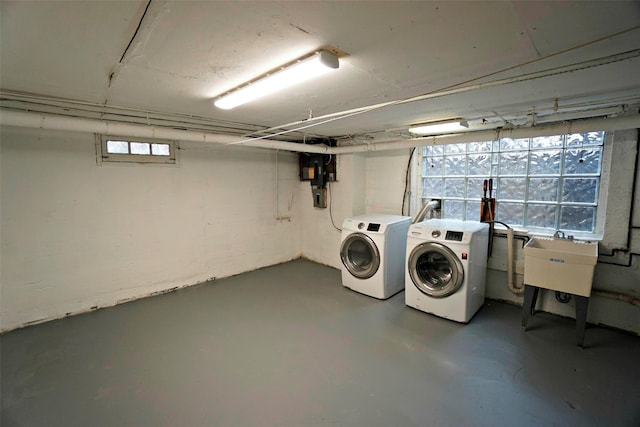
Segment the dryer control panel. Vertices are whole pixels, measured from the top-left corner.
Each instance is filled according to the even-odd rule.
[[[366,228],[366,232],[367,231],[377,232],[380,231],[381,224],[377,223],[371,223],[359,222],[357,226],[358,229],[361,230]]]

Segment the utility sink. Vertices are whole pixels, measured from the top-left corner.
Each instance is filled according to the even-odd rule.
[[[524,247],[523,251],[525,260],[524,279],[524,284],[581,296],[590,297],[594,271],[598,256],[598,244],[594,241],[584,241],[538,237],[532,237]]]

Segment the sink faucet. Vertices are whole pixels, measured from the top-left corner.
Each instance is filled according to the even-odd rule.
[[[565,236],[565,234],[563,231],[559,230],[556,230],[553,236],[554,239],[560,239],[573,241],[574,237],[575,236],[571,235]]]

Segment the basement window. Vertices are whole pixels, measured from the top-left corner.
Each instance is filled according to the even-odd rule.
[[[165,140],[134,140],[126,138],[109,136],[101,136],[101,146],[99,151],[102,162],[120,162],[143,163],[153,163],[176,164],[176,146],[175,141]]]
[[[445,218],[479,221],[484,180],[493,179],[493,196],[496,200],[496,220],[532,231],[550,231],[559,229],[590,235],[601,233],[597,226],[603,222],[598,216],[598,205],[601,191],[601,176],[603,172],[604,132],[591,132],[580,134],[560,135],[519,139],[503,138],[498,141],[490,141],[459,144],[426,146],[421,148],[421,197],[423,205],[431,199],[440,199],[442,203],[441,216]]]

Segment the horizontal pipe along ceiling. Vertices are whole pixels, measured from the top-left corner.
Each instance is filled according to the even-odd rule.
[[[599,131],[611,131],[640,128],[640,114],[608,118],[595,118],[509,129],[496,129],[445,135],[438,135],[391,142],[384,142],[337,147],[330,147],[322,144],[310,145],[265,139],[243,142],[241,146],[310,153],[331,154],[345,154],[372,151],[383,151],[431,145],[439,145],[494,140],[504,137],[519,138]],[[171,129],[153,126],[112,122],[93,119],[78,118],[16,111],[3,110],[0,119],[0,125],[78,132],[85,132],[144,138],[156,138],[224,145],[235,144],[240,139],[236,136],[197,131]]]

